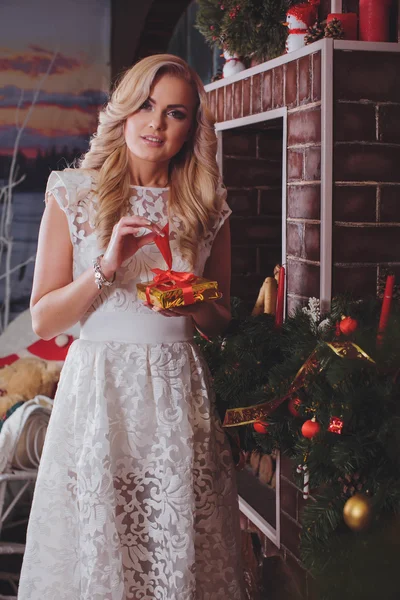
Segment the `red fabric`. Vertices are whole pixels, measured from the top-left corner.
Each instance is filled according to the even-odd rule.
[[[20,358],[19,356],[15,354],[12,354],[5,357],[0,358],[0,368],[11,364],[15,362]]]
[[[68,338],[68,342],[65,346],[61,347],[57,346],[55,342],[55,337],[50,340],[44,340],[40,339],[32,344],[26,349],[33,355],[46,360],[64,361],[67,355],[70,346],[74,340],[73,336],[69,335]]]
[[[232,61],[241,62],[242,58],[236,57],[231,57],[233,58],[225,59],[225,64],[226,64]]]
[[[287,16],[293,16],[297,19],[305,23],[307,27],[312,26],[317,19],[318,13],[317,3],[305,3],[307,2],[293,6],[287,12]]]
[[[49,340],[45,340],[39,339],[26,348],[20,349],[19,354],[13,353],[6,356],[0,357],[0,368],[12,364],[21,358],[30,357],[37,357],[44,360],[58,361],[65,361],[69,348],[75,338],[71,335],[68,335],[68,342],[63,347],[59,347],[55,342],[57,336]]]

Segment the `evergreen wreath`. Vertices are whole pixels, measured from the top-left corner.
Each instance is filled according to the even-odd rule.
[[[286,12],[292,6],[305,0],[197,0],[198,6],[198,11],[196,19],[196,27],[202,34],[209,45],[225,49],[242,57],[251,57],[259,61],[267,60],[283,54],[285,47],[285,43],[288,33],[284,23],[286,19]]]

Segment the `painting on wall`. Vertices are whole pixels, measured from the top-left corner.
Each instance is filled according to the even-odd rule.
[[[6,246],[0,247],[0,311],[3,311],[5,299],[11,304],[9,320],[28,306],[39,225],[42,213],[45,185],[51,171],[63,169],[87,150],[90,137],[96,129],[99,109],[107,102],[110,83],[111,0],[37,0],[33,3],[29,0],[3,0],[1,9],[0,36],[0,187],[3,191],[0,201],[0,226],[4,226],[12,213],[10,231],[0,231],[0,237],[13,238],[11,257]],[[12,201],[4,190],[8,185],[11,167],[15,163],[16,179],[21,180],[12,192]]]
[[[106,102],[110,79],[109,57],[110,47],[110,0],[90,0],[85,2],[53,0],[39,0],[32,4],[29,0],[17,2],[2,2],[0,76],[0,177],[6,180],[18,132],[32,104],[36,91],[38,95],[20,139],[18,154],[18,162],[21,174],[27,174],[18,190],[41,190],[49,172],[64,160],[68,162],[86,149],[89,137],[95,128],[98,110]]]

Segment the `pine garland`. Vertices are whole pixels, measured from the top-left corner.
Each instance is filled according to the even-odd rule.
[[[205,38],[207,42],[211,47],[216,45],[221,49],[223,45],[223,38],[224,22],[226,15],[224,3],[217,0],[198,0],[198,9],[196,19],[196,27]]]
[[[260,61],[269,59],[280,55],[284,52],[287,35],[287,29],[284,25],[287,9],[303,0],[198,0],[199,6],[196,21],[196,27],[203,35],[208,43],[212,46],[216,45],[242,57],[252,57]]]
[[[268,315],[249,317],[236,300],[234,307],[235,318],[226,336],[211,343],[202,342],[204,353],[212,372],[217,398],[217,406],[222,420],[227,409],[250,406],[285,396],[298,372],[314,351],[319,368],[311,373],[295,395],[301,400],[297,419],[289,413],[287,400],[266,419],[268,429],[266,434],[256,433],[251,425],[236,427],[243,451],[257,450],[269,454],[276,448],[293,459],[294,476],[301,488],[303,475],[295,472],[296,465],[307,463],[311,490],[317,491],[315,499],[306,503],[302,517],[301,554],[303,562],[316,578],[321,600],[365,597],[355,595],[366,586],[350,577],[352,565],[361,571],[361,564],[376,558],[375,545],[378,539],[384,545],[381,550],[385,556],[395,549],[400,550],[399,540],[389,536],[386,526],[400,511],[400,331],[400,306],[394,301],[389,323],[381,346],[377,346],[376,339],[381,307],[380,298],[354,302],[346,296],[334,300],[329,316],[321,324],[318,308],[310,302],[310,309],[298,311],[285,322],[280,333],[274,329],[274,318]],[[350,496],[360,491],[371,499],[374,517],[370,530],[356,533],[350,531],[343,521],[343,507]],[[333,342],[354,342],[373,360],[340,358],[327,344]],[[321,426],[320,433],[310,440],[301,434],[302,423],[314,415]],[[392,599],[398,591],[397,571],[386,570],[385,598]],[[339,323],[344,316],[355,319],[358,325],[354,334],[346,335],[339,330]],[[331,417],[340,417],[343,421],[343,432],[339,434],[328,431]],[[381,578],[374,587],[369,579],[369,598],[379,597]],[[354,556],[355,547],[359,555]]]

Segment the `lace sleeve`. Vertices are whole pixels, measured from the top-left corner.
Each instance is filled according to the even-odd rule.
[[[75,195],[73,189],[68,189],[65,181],[63,180],[62,171],[52,171],[49,178],[47,182],[46,191],[44,196],[44,200],[47,204],[50,194],[55,198],[59,207],[66,213],[69,206],[74,205],[74,199]]]
[[[54,197],[57,203],[66,215],[68,222],[71,240],[73,244],[86,235],[82,224],[88,220],[87,212],[84,201],[91,190],[91,178],[88,174],[76,169],[67,169],[63,171],[52,171],[48,179],[46,188],[44,200],[47,204],[50,193]]]

